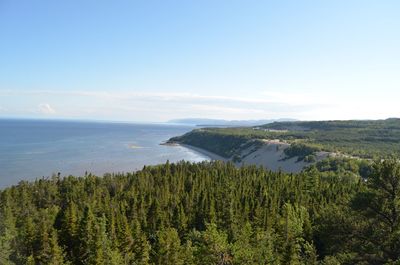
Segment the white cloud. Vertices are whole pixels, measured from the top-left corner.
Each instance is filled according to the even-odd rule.
[[[55,114],[56,114],[56,112],[53,107],[52,107],[47,103],[41,103],[43,104],[39,104],[38,107],[39,113],[44,114],[50,115]]]
[[[102,91],[52,91],[47,90],[27,91],[17,91],[7,90],[5,91],[0,91],[0,94],[7,95],[34,95],[38,96],[43,95],[66,96],[87,97],[108,100],[120,100],[141,99],[145,99],[165,101],[186,101],[190,100],[197,101],[208,101],[245,103],[276,104],[291,104],[296,105],[309,104],[312,100],[303,100],[308,97],[305,95],[300,96],[296,94],[290,93],[289,94],[277,93],[263,92],[261,97],[237,97],[231,96],[209,95],[203,95],[191,93],[184,93],[170,92],[166,93],[160,92],[140,92],[120,91],[116,92]]]
[[[201,118],[246,119],[291,118],[310,120],[319,119],[383,118],[397,116],[400,110],[395,101],[397,97],[390,99],[384,99],[377,96],[361,98],[362,94],[358,97],[341,97],[333,91],[304,91],[300,93],[296,91],[277,90],[261,91],[257,94],[251,94],[240,97],[236,95],[201,94],[174,92],[167,93],[161,92],[109,91],[82,91],[38,90],[34,91],[0,90],[0,104],[7,108],[7,112],[16,115],[53,115],[53,117],[120,120],[141,121],[163,121],[175,118],[196,117]],[[57,106],[57,111],[49,103],[35,104],[45,101]],[[34,110],[30,109],[34,101],[33,106],[37,106]]]
[[[285,92],[276,92],[280,90],[276,89],[276,91],[265,91],[261,93],[263,97],[268,98],[269,101],[275,102],[279,102],[291,105],[298,105],[321,104],[329,104],[333,102],[326,96],[317,95],[316,93],[309,93],[301,92],[303,93]]]

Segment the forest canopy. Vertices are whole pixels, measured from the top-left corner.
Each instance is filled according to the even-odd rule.
[[[286,174],[249,166],[239,168],[230,163],[214,162],[191,163],[185,162],[146,167],[136,173],[116,174],[97,177],[90,174],[83,177],[73,177],[42,179],[32,182],[22,182],[15,186],[3,190],[0,194],[0,264],[7,264],[344,264],[398,264],[400,260],[400,164],[395,160],[386,160],[372,165],[352,165],[350,161],[322,163],[312,166],[300,174]],[[363,179],[358,172],[364,172],[367,176]]]

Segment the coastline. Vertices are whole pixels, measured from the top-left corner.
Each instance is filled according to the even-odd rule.
[[[235,163],[236,166],[247,165],[252,165],[261,166],[269,170],[276,171],[282,170],[283,172],[292,173],[297,173],[301,171],[312,163],[308,163],[303,161],[297,161],[297,157],[292,158],[283,160],[285,156],[284,149],[288,147],[289,144],[280,142],[272,141],[268,141],[262,146],[256,150],[252,150],[252,147],[242,151],[241,155],[243,160]],[[174,142],[172,146],[181,146],[204,155],[210,158],[210,160],[217,160],[227,162],[233,160],[229,158],[225,158],[221,156],[201,148],[185,144],[178,143]],[[317,160],[319,161],[327,157],[327,154],[317,154]]]
[[[181,146],[196,152],[206,156],[210,158],[210,160],[217,160],[224,161],[226,162],[231,160],[229,158],[225,158],[221,156],[206,150],[201,148],[185,144],[177,143],[173,144],[176,146]]]

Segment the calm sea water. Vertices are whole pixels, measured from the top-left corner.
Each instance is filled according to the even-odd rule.
[[[159,144],[173,136],[180,135],[193,129],[193,127],[173,125],[83,122],[23,120],[10,120],[2,119],[0,123],[0,188],[15,184],[22,180],[32,180],[60,172],[62,176],[71,175],[83,176],[86,171],[99,175],[109,172],[128,172],[140,169],[145,165],[151,165],[163,163],[168,160],[172,162],[181,160],[196,161],[209,160],[206,156],[189,149],[178,146],[165,146]]]

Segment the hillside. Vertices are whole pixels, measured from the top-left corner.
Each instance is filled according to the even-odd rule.
[[[400,119],[393,118],[384,120],[361,120],[339,121],[325,121],[303,122],[285,122],[268,124],[258,127],[258,129],[265,130],[282,130],[279,137],[289,140],[298,140],[303,143],[316,146],[324,150],[334,152],[340,152],[352,155],[366,158],[383,157],[393,154],[400,155]]]
[[[385,120],[347,121],[284,122],[277,122],[255,127],[217,128],[205,128],[194,130],[182,136],[170,139],[170,142],[175,142],[195,146],[239,162],[245,158],[243,151],[251,147],[254,151],[265,146],[272,141],[281,143],[281,147],[285,149],[285,156],[281,159],[297,157],[299,161],[310,161],[319,160],[323,154],[329,153],[335,156],[353,156],[370,159],[386,157],[392,155],[400,155],[400,119],[389,119]],[[287,144],[291,144],[288,148],[284,148]]]
[[[0,192],[0,264],[144,264],[205,264],[308,264],[381,264],[399,259],[399,215],[387,215],[398,212],[400,186],[393,186],[395,197],[385,193],[384,187],[400,181],[400,165],[394,161],[385,161],[368,168],[368,182],[361,181],[357,171],[357,165],[350,161],[345,163],[326,165],[311,169],[301,174],[288,174],[268,171],[254,167],[237,168],[232,165],[219,162],[194,164],[185,162],[148,167],[135,173],[107,175],[102,178],[94,176],[41,179],[32,183],[24,182]],[[330,166],[329,172],[321,169]]]

